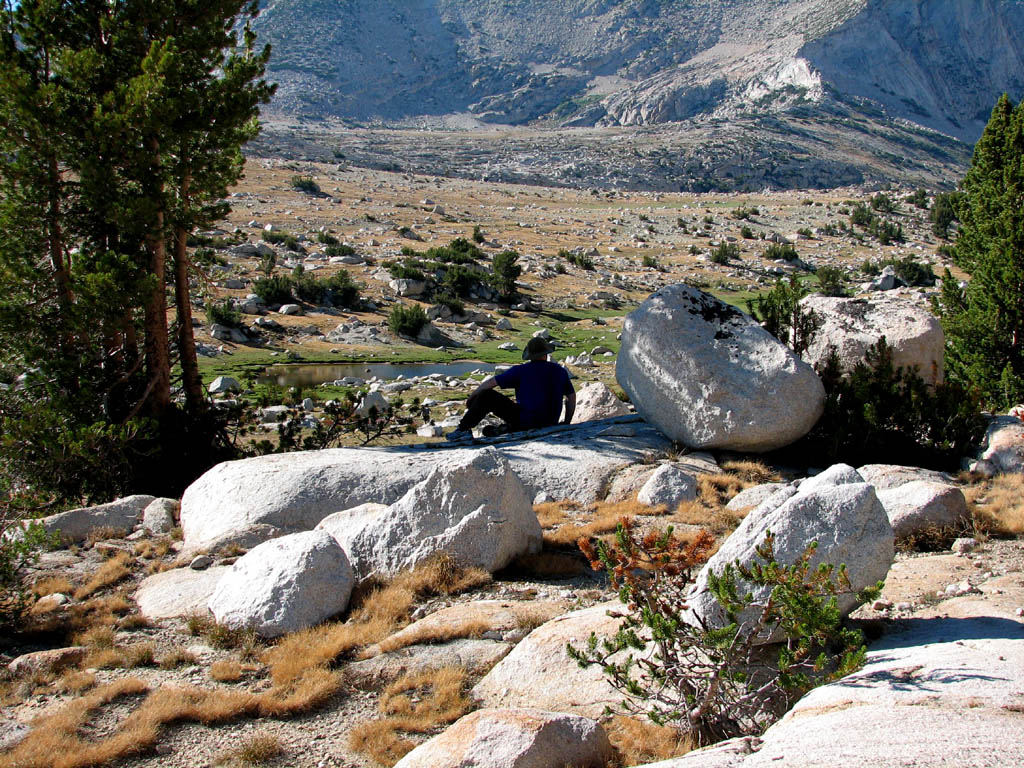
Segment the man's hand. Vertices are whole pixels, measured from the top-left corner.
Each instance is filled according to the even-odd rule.
[[[576,397],[575,392],[565,395],[565,407],[563,424],[567,425],[571,424],[575,409],[576,403]]]

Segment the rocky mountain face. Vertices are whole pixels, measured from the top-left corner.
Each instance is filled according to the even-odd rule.
[[[794,107],[829,110],[867,105],[886,120],[907,120],[969,142],[976,140],[998,95],[1007,90],[1015,99],[1024,95],[1024,1],[1010,0],[268,0],[256,25],[260,38],[275,45],[270,74],[281,86],[272,108],[280,115],[330,117],[413,125],[460,114],[464,121],[515,125],[539,122],[564,126],[629,126],[786,113]]]

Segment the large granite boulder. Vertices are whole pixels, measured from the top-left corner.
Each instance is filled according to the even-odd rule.
[[[475,452],[460,452],[435,465],[423,480],[391,506],[362,505],[357,515],[339,525],[341,513],[327,526],[346,553],[359,580],[374,576],[390,576],[402,570],[411,568],[439,553],[450,554],[461,566],[481,568],[493,572],[503,568],[519,555],[540,552],[542,532],[529,496],[507,459],[492,448]]]
[[[134,598],[139,607],[140,613],[147,618],[157,620],[206,613],[209,599],[215,590],[220,580],[230,568],[226,566],[216,566],[201,570],[195,570],[191,568],[177,568],[148,576],[139,585],[135,593]]]
[[[859,467],[857,471],[865,482],[872,484],[879,491],[888,490],[913,481],[926,481],[950,485],[954,483],[952,476],[944,472],[911,466],[887,464],[870,464]]]
[[[872,486],[865,483],[843,482],[845,471],[836,474],[837,485],[821,484],[809,491],[782,489],[750,513],[699,573],[688,599],[691,611],[712,625],[724,622],[724,614],[708,587],[708,572],[720,574],[726,564],[737,562],[748,564],[758,561],[754,549],[764,541],[766,531],[775,535],[775,558],[782,564],[793,563],[813,541],[819,545],[811,560],[812,566],[824,562],[838,566],[845,563],[854,593],[885,578],[894,559],[894,535],[887,515]],[[839,608],[845,615],[858,605],[855,593],[839,596]],[[766,600],[771,588],[748,585],[740,584],[740,591],[751,591],[758,602]],[[748,621],[752,614],[740,618]]]
[[[417,747],[399,761],[394,768],[536,768],[604,768],[614,753],[603,727],[595,720],[575,715],[524,708],[511,709],[484,709],[466,715],[442,733]]]
[[[353,572],[347,556],[332,536],[325,531],[315,530],[284,536],[257,546],[239,559],[219,581],[207,605],[217,622],[233,628],[251,628],[262,637],[271,638],[312,626],[343,611],[347,607],[354,584]]]
[[[916,369],[925,381],[932,384],[943,381],[944,334],[937,318],[926,308],[904,298],[888,295],[876,295],[869,298],[847,298],[812,295],[801,300],[801,306],[818,314],[824,321],[803,356],[812,366],[822,362],[829,354],[829,347],[835,347],[842,367],[847,371],[865,359],[865,351],[883,336],[892,349],[894,366]]]
[[[807,433],[823,412],[824,388],[812,368],[744,313],[689,285],[674,285],[658,290],[625,319],[615,376],[640,415],[671,438],[694,448],[763,452],[787,445]]]
[[[344,448],[273,455],[223,463],[209,470],[185,491],[179,516],[188,552],[232,542],[248,547],[282,534],[311,529],[327,516],[369,502],[391,505],[427,476],[435,465],[480,452],[481,448],[404,446],[388,448]],[[493,447],[507,458],[531,498],[544,491],[553,499],[571,498],[587,504],[602,498],[621,469],[672,447],[666,437],[634,415],[620,419],[591,422],[570,428],[556,427],[530,434],[523,439],[502,441]]]
[[[39,521],[48,533],[59,533],[62,540],[69,543],[84,541],[94,529],[111,529],[130,533],[142,518],[143,512],[156,497],[148,495],[134,495],[100,505],[73,509],[43,518]]]
[[[670,511],[674,511],[681,502],[695,500],[697,495],[697,480],[696,475],[670,463],[661,465],[650,476],[638,492],[637,499],[640,503],[650,506],[665,505]]]

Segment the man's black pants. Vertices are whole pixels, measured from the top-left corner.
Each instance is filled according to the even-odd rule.
[[[458,430],[470,430],[477,426],[488,414],[493,414],[501,419],[508,425],[509,431],[519,431],[520,413],[519,404],[492,388],[481,392],[474,397],[458,426]]]

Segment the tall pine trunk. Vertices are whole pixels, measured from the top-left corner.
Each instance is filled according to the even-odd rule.
[[[149,257],[149,272],[154,282],[153,290],[145,303],[145,354],[148,379],[147,390],[144,398],[146,410],[152,415],[159,418],[165,414],[171,404],[170,389],[170,375],[169,336],[167,322],[166,279],[167,245],[165,235],[165,212],[162,206],[155,213],[152,230],[144,241]],[[160,178],[159,162],[153,170],[156,198],[163,199],[163,182]],[[154,159],[159,158],[160,146],[158,139],[150,138],[146,144]]]
[[[176,311],[178,324],[177,339],[187,411],[194,415],[204,407],[206,401],[198,366],[193,329],[188,270],[189,262],[187,249],[188,227],[180,221],[174,228],[174,272]],[[190,175],[185,174],[180,181],[179,193],[181,211],[188,211],[190,203]]]

